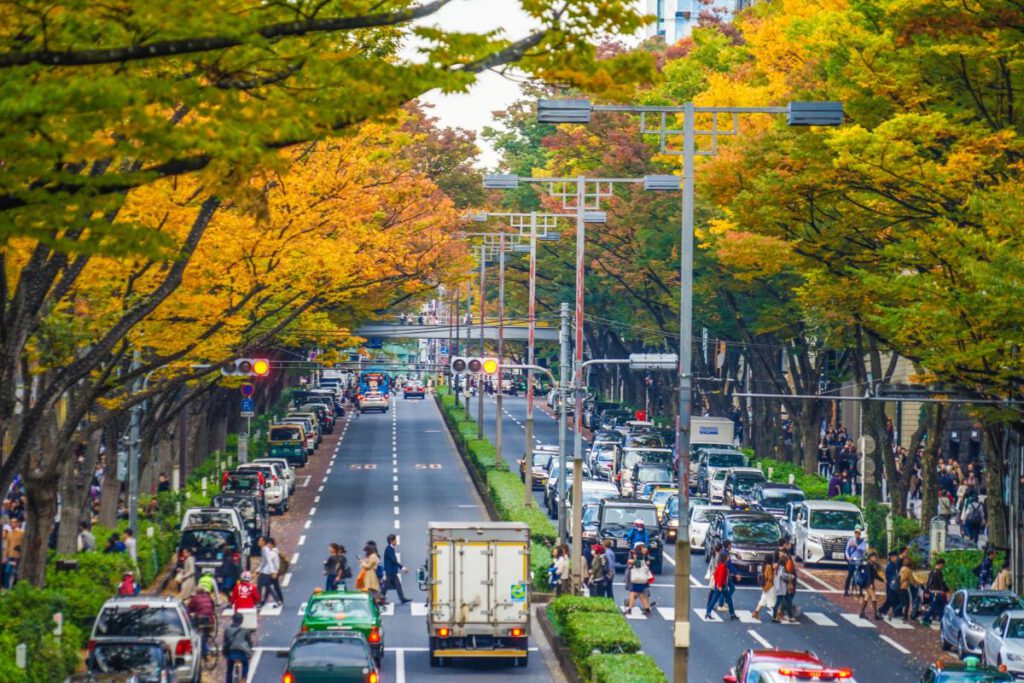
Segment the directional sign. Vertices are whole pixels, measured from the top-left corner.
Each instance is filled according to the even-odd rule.
[[[630,354],[629,359],[629,364],[632,369],[659,369],[668,370],[675,369],[678,365],[678,356],[675,354]]]
[[[526,599],[526,588],[524,584],[520,583],[516,583],[511,585],[510,594],[511,602],[515,603],[518,602],[524,602]]]
[[[255,387],[252,383],[245,383],[240,386],[240,392],[243,397],[248,398],[254,395]]]
[[[250,413],[254,412],[254,399],[250,398],[242,398],[240,403],[242,404],[240,408],[242,413]]]

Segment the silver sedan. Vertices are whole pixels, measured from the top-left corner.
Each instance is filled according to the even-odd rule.
[[[983,644],[983,658],[986,663],[995,666],[1005,665],[1009,671],[1015,674],[1024,673],[1024,610],[1009,610],[1001,614],[985,632]]]
[[[961,658],[971,655],[982,656],[986,629],[1006,610],[1016,610],[1024,608],[1020,598],[1010,591],[1002,591],[963,589],[955,592],[943,612],[940,633],[940,643],[943,650],[955,649]]]

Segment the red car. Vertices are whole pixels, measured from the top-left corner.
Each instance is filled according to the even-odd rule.
[[[723,679],[724,683],[799,683],[806,681],[840,681],[844,683],[855,683],[850,668],[833,668],[826,665],[813,653],[805,651],[765,650],[747,650],[740,657],[736,665]]]

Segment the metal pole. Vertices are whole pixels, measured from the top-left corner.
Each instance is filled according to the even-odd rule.
[[[444,374],[448,381],[449,387],[451,384],[451,374],[450,369],[451,359],[454,354],[453,349],[453,322],[452,318],[453,308],[453,302],[457,294],[449,292],[447,307],[448,333],[447,357],[448,361],[448,369],[446,369]]]
[[[569,382],[570,351],[569,330],[569,304],[562,303],[560,309],[560,373],[558,389],[558,394],[560,398],[559,431],[559,474],[557,484],[558,490],[564,491],[567,462],[567,403],[565,399]],[[558,545],[564,544],[566,538],[565,495],[557,508],[558,530]]]
[[[684,104],[684,122],[680,281],[679,402],[677,435],[678,471],[680,497],[679,510],[679,524],[676,543],[674,633],[674,656],[673,679],[674,683],[686,683],[688,675],[688,660],[690,641],[690,548],[688,512],[689,484],[691,394],[692,359],[691,354],[692,330],[692,297],[694,233],[694,196],[695,114],[693,102]]]
[[[504,310],[505,276],[505,237],[503,233],[499,238],[499,275],[498,328],[497,358],[498,362],[497,377],[496,430],[496,444],[497,462],[502,462],[503,454],[503,354]]]
[[[574,390],[575,414],[573,477],[572,483],[574,501],[571,536],[572,540],[570,562],[574,585],[578,590],[582,583],[581,532],[582,458],[583,366],[584,316],[585,234],[585,224],[584,220],[586,181],[582,175],[577,180],[576,219],[576,284]],[[560,488],[559,492],[563,505],[567,497],[565,489]]]
[[[486,261],[486,248],[482,245],[480,251],[480,320],[479,325],[480,357],[484,356],[484,333],[485,299],[484,293],[485,283]],[[477,437],[479,441],[483,439],[484,402],[483,393],[482,378],[479,374],[476,379],[478,385],[477,428]]]
[[[527,363],[531,366],[535,364],[535,307],[536,285],[536,212],[531,212],[530,217],[529,289],[528,314],[528,334]],[[534,384],[534,372],[532,368],[527,371],[527,411],[525,427],[525,441],[524,454],[525,470],[528,476],[525,488],[525,504],[528,508],[533,505],[532,484],[532,460],[533,440]]]
[[[140,456],[140,427],[142,407],[142,403],[137,403],[131,407],[130,418],[129,448],[128,459],[128,497],[127,504],[129,516],[129,528],[136,532],[138,528],[138,507]],[[140,351],[134,350],[131,367],[134,372],[140,367]],[[142,391],[142,379],[137,377],[133,384],[133,394]]]

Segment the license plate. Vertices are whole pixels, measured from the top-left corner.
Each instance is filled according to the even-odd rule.
[[[845,560],[845,554],[842,552],[833,552],[831,555],[833,560]]]

